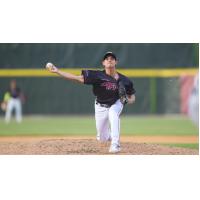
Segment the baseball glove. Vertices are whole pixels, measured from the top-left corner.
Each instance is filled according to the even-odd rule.
[[[127,104],[128,102],[128,97],[127,96],[125,87],[122,81],[119,81],[118,84],[118,91],[120,100],[123,105]]]

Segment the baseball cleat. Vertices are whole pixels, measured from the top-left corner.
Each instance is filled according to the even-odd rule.
[[[111,145],[109,151],[109,153],[117,153],[121,151],[119,150],[121,150],[119,145]]]

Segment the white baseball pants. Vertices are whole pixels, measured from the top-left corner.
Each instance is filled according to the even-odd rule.
[[[11,98],[8,102],[6,111],[5,118],[6,123],[9,123],[10,121],[13,110],[15,110],[16,121],[19,123],[22,121],[22,109],[21,102],[19,98]]]
[[[120,115],[123,109],[123,104],[119,101],[121,100],[117,100],[110,108],[103,107],[99,104],[96,104],[96,100],[95,103],[95,115],[97,134],[97,140],[104,142],[107,141],[111,140],[111,144],[114,145],[112,144],[120,145]]]

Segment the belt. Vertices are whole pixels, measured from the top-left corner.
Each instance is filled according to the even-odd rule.
[[[98,102],[96,102],[96,105],[100,105],[101,107],[110,108],[111,106],[107,104],[102,104]]]

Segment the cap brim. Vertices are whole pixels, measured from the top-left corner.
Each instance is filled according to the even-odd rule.
[[[115,54],[111,53],[108,53],[104,55],[103,60],[104,60],[108,57],[110,56],[116,60],[118,59],[116,58]]]

